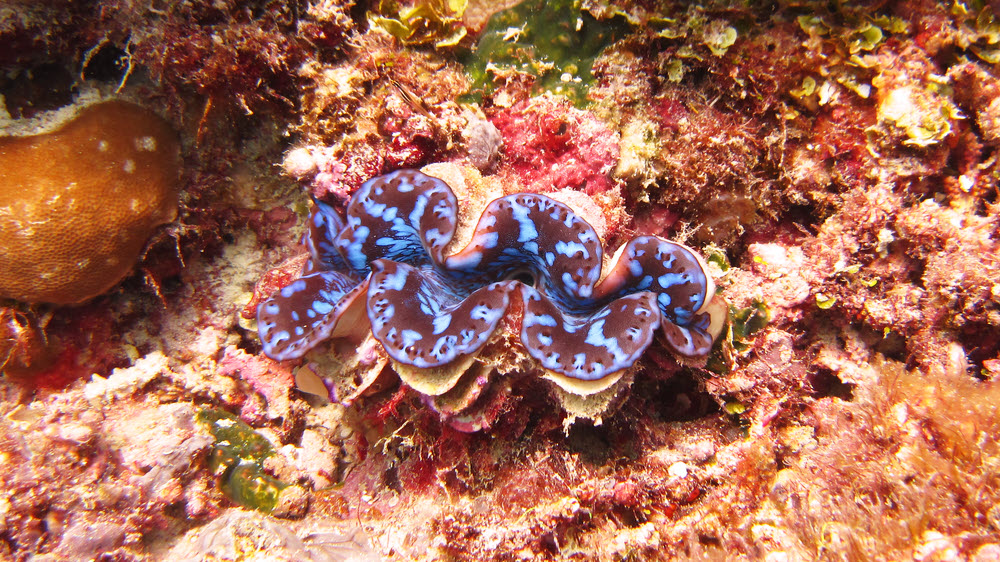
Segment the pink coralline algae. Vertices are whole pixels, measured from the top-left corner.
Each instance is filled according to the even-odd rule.
[[[288,390],[293,386],[294,380],[292,373],[287,369],[275,364],[267,358],[249,354],[233,347],[225,348],[223,357],[219,361],[218,374],[222,376],[231,376],[237,373],[240,378],[249,384],[253,390],[261,395],[266,401],[270,411],[275,413],[272,417],[278,417],[287,410]],[[249,401],[244,407],[244,415],[252,417],[257,404]]]
[[[611,173],[617,164],[619,156],[619,135],[589,112],[574,108],[566,100],[546,95],[520,102],[512,107],[498,111],[492,118],[493,124],[499,129],[504,140],[502,156],[509,167],[512,176],[519,179],[527,191],[544,193],[570,187],[577,187],[590,194],[600,193],[612,187]]]
[[[620,249],[606,278],[600,284],[603,253],[597,232],[565,205],[538,194],[517,194],[494,200],[482,215],[467,247],[451,256],[443,254],[458,224],[458,203],[447,183],[416,171],[403,170],[367,181],[348,205],[346,227],[330,207],[317,201],[305,240],[311,256],[300,277],[258,307],[258,328],[266,355],[280,360],[297,358],[327,338],[351,335],[371,321],[371,331],[390,357],[402,364],[426,370],[459,363],[477,354],[497,328],[513,300],[521,300],[521,340],[528,353],[547,370],[575,379],[596,382],[631,366],[649,345],[658,327],[668,347],[684,356],[705,356],[710,350],[722,318],[710,305],[715,287],[700,256],[685,246],[647,235],[635,238]]]
[[[359,143],[340,154],[333,147],[319,146],[302,147],[291,150],[286,156],[282,165],[286,173],[297,180],[309,183],[311,195],[315,198],[338,201],[346,203],[354,191],[367,179],[380,173],[385,165],[385,156],[379,148],[367,144]]]

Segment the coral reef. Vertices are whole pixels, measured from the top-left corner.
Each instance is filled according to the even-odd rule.
[[[138,412],[134,404],[105,394],[93,383],[86,388],[26,406],[14,405],[13,396],[5,396],[3,439],[4,462],[3,485],[11,493],[4,499],[2,510],[7,538],[3,547],[7,558],[23,552],[47,552],[52,559],[88,559],[103,555],[130,556],[142,550],[142,534],[166,526],[172,518],[167,512],[177,503],[192,517],[206,517],[211,511],[210,504],[218,499],[210,482],[211,478],[202,468],[204,452],[212,439],[198,431],[193,422],[194,409],[190,403],[145,403]],[[161,354],[160,361],[139,362],[134,369],[156,374],[166,360]]]
[[[92,3],[12,0],[0,7],[0,119],[24,123],[78,99],[136,104],[166,119],[181,141],[171,225],[135,254],[85,301],[0,302],[0,509],[0,558],[15,560],[631,560],[732,559],[996,560],[1000,554],[1000,449],[1000,284],[1000,93],[998,4],[981,0],[610,2],[251,0]],[[629,264],[649,265],[626,254],[654,236],[691,248],[724,301],[705,290],[704,301],[729,318],[707,356],[684,357],[664,332],[644,325],[642,352],[602,380],[587,381],[551,371],[529,348],[550,350],[540,327],[524,327],[548,312],[586,318],[617,299],[653,299],[610,289]],[[480,321],[454,313],[441,334],[420,304],[450,308],[478,290],[502,314],[464,354],[435,367],[410,366],[406,342],[430,359],[438,338]],[[337,325],[295,360],[272,360],[278,329],[256,322],[257,309],[274,303],[291,339],[310,311],[345,304]],[[536,262],[549,244],[573,240],[597,259],[572,261],[586,282],[567,282]],[[437,232],[392,211],[420,196],[448,201]],[[415,168],[444,190],[401,194],[374,177]],[[4,187],[68,168],[3,163]],[[313,301],[318,282],[336,273],[357,299]],[[586,230],[586,241],[541,218],[542,204]],[[114,238],[106,215],[72,227]],[[530,223],[543,236],[537,252],[516,241]],[[35,291],[44,284],[19,273],[14,280]],[[497,248],[518,249],[517,258],[499,261]],[[42,263],[34,253],[18,259],[18,268]]]
[[[282,524],[253,512],[230,509],[203,527],[192,531],[167,552],[161,554],[162,559],[177,560],[192,560],[203,558],[218,560],[234,560],[295,562],[318,562],[332,560],[342,560],[354,562],[376,562],[381,559],[373,550],[362,529],[350,524],[320,524],[298,529],[287,524]]]

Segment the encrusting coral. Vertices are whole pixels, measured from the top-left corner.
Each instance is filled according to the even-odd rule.
[[[154,229],[174,219],[177,212],[177,186],[180,166],[179,143],[169,124],[152,112],[125,101],[108,101],[84,107],[72,120],[53,131],[29,136],[0,136],[0,297],[29,302],[75,304],[100,295],[120,281],[131,269]]]

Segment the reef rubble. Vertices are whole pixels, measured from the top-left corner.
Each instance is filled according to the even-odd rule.
[[[730,559],[997,560],[1000,556],[1000,18],[997,3],[978,0],[837,2],[433,0],[234,0],[161,3],[10,0],[0,5],[0,483],[0,558],[14,560],[617,560]],[[568,365],[545,362],[551,334],[528,331],[542,303],[572,318],[561,326],[571,333],[623,298],[654,300],[669,291],[589,296],[638,263],[634,240],[656,240],[691,253],[706,281],[689,315],[660,306],[660,325],[704,331],[708,353],[679,354],[677,333],[646,330],[640,351],[592,382]],[[424,350],[391,334],[452,332],[428,311],[497,285],[507,306],[470,348],[437,364],[399,360]],[[432,208],[449,232],[414,226],[432,215],[415,203],[397,224],[401,193],[370,195],[401,175],[447,186],[452,205]],[[352,291],[343,308],[382,313],[337,316],[348,329],[285,352],[283,333],[305,325],[289,312],[326,311]],[[333,298],[283,308],[309,276],[349,279]],[[42,136],[24,136],[33,124],[58,121],[81,107],[79,116],[113,112],[74,137],[71,126]],[[540,264],[560,254],[591,278],[555,277]],[[385,304],[409,308],[425,325],[393,325]],[[539,220],[542,206],[565,220],[565,230]],[[380,216],[393,237],[366,238]],[[402,290],[411,276],[421,290]]]

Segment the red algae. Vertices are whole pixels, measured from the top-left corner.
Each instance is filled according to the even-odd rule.
[[[567,101],[545,95],[521,102],[507,109],[501,109],[492,116],[491,121],[500,130],[504,143],[503,154],[509,182],[519,185],[525,191],[544,193],[569,187],[591,194],[598,194],[608,190],[614,185],[610,175],[618,161],[618,134],[590,112],[572,107]]]

